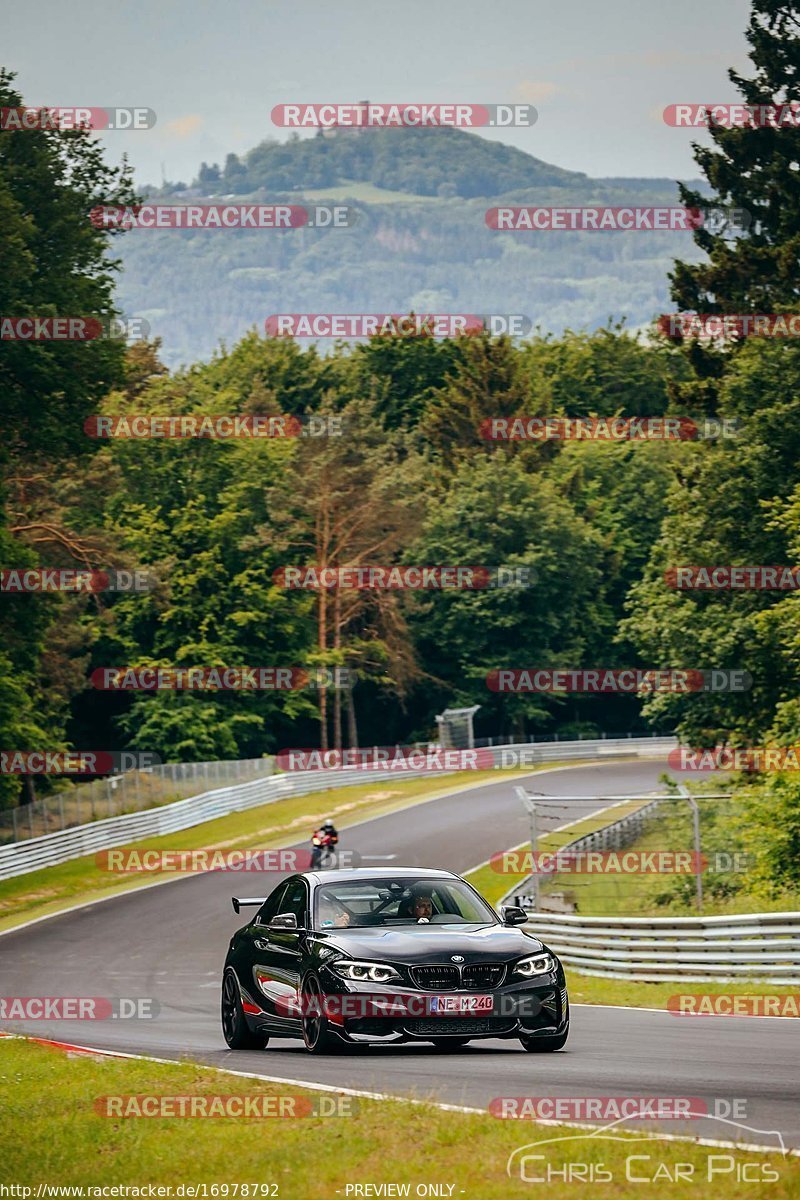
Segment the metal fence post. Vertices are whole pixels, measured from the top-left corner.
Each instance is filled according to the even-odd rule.
[[[686,784],[679,784],[678,789],[681,796],[689,802],[692,812],[694,843],[696,891],[696,899],[698,912],[703,912],[703,893],[702,874],[701,841],[699,813],[699,807],[697,801],[690,793]]]

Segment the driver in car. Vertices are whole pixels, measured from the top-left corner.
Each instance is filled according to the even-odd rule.
[[[322,895],[320,903],[320,921],[323,928],[332,926],[341,928],[350,926],[350,915],[336,899],[327,895]]]
[[[412,909],[414,920],[429,922],[433,914],[433,904],[431,894],[422,893],[415,896]]]

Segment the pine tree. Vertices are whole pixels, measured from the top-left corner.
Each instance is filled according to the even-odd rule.
[[[701,227],[694,234],[695,242],[706,252],[710,261],[692,264],[677,261],[671,277],[671,295],[681,309],[715,313],[751,313],[796,310],[800,288],[800,124],[777,127],[756,124],[744,127],[710,126],[713,147],[694,146],[695,158],[715,194],[712,203],[745,210],[752,222],[745,236],[732,236],[730,231],[715,233]],[[794,0],[755,0],[746,36],[755,72],[749,80],[730,69],[729,76],[749,106],[800,104],[800,5]],[[691,208],[708,207],[708,197],[680,184],[681,200]]]

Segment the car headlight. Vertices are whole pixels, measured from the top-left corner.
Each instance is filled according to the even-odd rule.
[[[342,978],[353,981],[358,981],[380,983],[400,978],[399,973],[391,965],[353,960],[340,960],[328,964],[333,971]]]
[[[536,955],[529,956],[518,961],[513,969],[512,974],[527,978],[545,974],[556,969],[556,960],[551,954],[544,952]]]

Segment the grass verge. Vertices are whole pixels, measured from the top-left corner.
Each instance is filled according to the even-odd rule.
[[[526,1167],[529,1172],[559,1171],[547,1188],[552,1200],[575,1196],[575,1182],[562,1182],[564,1170],[601,1172],[591,1191],[596,1200],[642,1196],[642,1184],[627,1178],[631,1175],[657,1180],[659,1200],[701,1195],[718,1186],[730,1200],[767,1196],[782,1200],[800,1192],[800,1160],[779,1154],[702,1147],[688,1143],[620,1136],[616,1127],[613,1140],[590,1138],[585,1131],[438,1109],[432,1105],[340,1097],[339,1104],[351,1115],[256,1118],[106,1117],[95,1110],[101,1096],[226,1096],[301,1097],[306,1107],[334,1101],[336,1097],[290,1085],[224,1075],[199,1065],[67,1056],[62,1051],[21,1040],[0,1038],[0,1129],[4,1183],[36,1188],[40,1185],[95,1187],[160,1185],[173,1188],[206,1185],[206,1196],[233,1197],[235,1185],[277,1185],[249,1191],[249,1198],[275,1195],[287,1200],[382,1193],[351,1190],[357,1184],[408,1184],[413,1196],[419,1184],[445,1184],[444,1190],[427,1194],[497,1200],[531,1195],[531,1183],[520,1180],[519,1165],[510,1179],[505,1172],[509,1154],[532,1142],[570,1136],[570,1140],[531,1149],[545,1158]],[[745,1161],[753,1179],[771,1172],[772,1183],[736,1182]],[[677,1164],[689,1164],[692,1173],[689,1182],[674,1182]],[[301,1103],[285,1100],[284,1112],[301,1110]],[[721,1127],[720,1139],[730,1138],[730,1127]]]
[[[571,968],[565,968],[571,1003],[578,1004],[617,1005],[666,1010],[671,997],[681,994],[756,996],[797,996],[797,987],[775,985],[766,980],[735,981],[727,983],[695,981],[670,982],[660,981],[651,983],[586,975]]]

